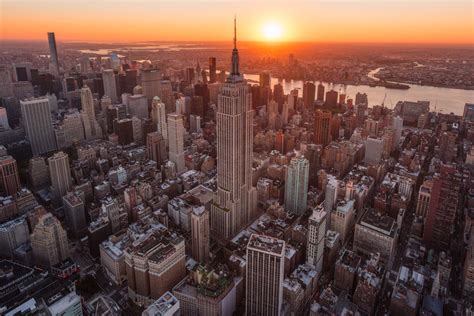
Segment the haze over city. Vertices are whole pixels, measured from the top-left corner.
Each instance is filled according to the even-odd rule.
[[[126,42],[147,41],[229,41],[227,23],[229,16],[237,13],[240,22],[239,39],[246,41],[333,42],[419,43],[474,44],[473,7],[471,0],[413,0],[394,0],[390,1],[364,0],[270,1],[199,0],[195,1],[177,0],[139,0],[135,1],[113,0],[98,1],[24,0],[1,0],[0,39],[5,40],[29,39],[40,40],[47,31],[55,30],[62,41]],[[272,25],[280,30],[280,36],[268,36],[268,25]]]
[[[215,316],[340,316],[455,316],[474,315],[474,79],[473,2],[464,0],[334,1],[135,0],[68,1],[0,0],[0,315]]]

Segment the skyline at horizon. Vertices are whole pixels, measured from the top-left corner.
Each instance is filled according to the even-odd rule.
[[[56,32],[59,42],[113,43],[190,41],[229,42],[232,26],[229,21],[235,12],[239,21],[240,42],[323,43],[422,44],[474,45],[473,3],[465,0],[454,1],[440,0],[432,2],[417,0],[413,2],[399,1],[348,0],[331,2],[322,0],[311,2],[298,0],[290,5],[282,0],[270,5],[262,1],[244,1],[238,2],[230,0],[173,1],[167,0],[160,1],[140,0],[134,3],[121,0],[108,0],[97,3],[86,0],[77,5],[54,0],[43,1],[40,5],[32,0],[1,0],[0,41],[44,40],[46,32]],[[278,37],[268,38],[266,28],[269,24],[278,26]],[[134,9],[137,14],[130,14]]]

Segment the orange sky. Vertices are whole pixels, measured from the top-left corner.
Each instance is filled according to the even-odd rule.
[[[281,25],[283,32],[280,40],[287,41],[358,42],[439,43],[474,44],[474,9],[472,0],[285,0],[142,0],[0,0],[0,39],[46,39],[46,32],[54,31],[59,41],[145,41],[157,40],[170,41],[231,40],[233,14],[237,13],[239,40],[264,40],[262,29],[264,24],[272,21]]]

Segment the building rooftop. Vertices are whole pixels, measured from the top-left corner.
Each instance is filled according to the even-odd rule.
[[[375,210],[370,208],[365,212],[359,224],[365,227],[376,231],[387,236],[394,237],[397,230],[397,224],[395,220],[391,217],[387,215],[383,215]]]
[[[329,248],[333,248],[340,239],[340,235],[338,232],[330,230],[327,230],[326,234],[325,245],[325,246]]]
[[[255,250],[272,253],[272,254],[282,256],[284,255],[285,246],[285,242],[282,240],[267,236],[254,234],[249,238],[248,248],[251,248]]]
[[[346,214],[354,210],[354,200],[347,200],[343,199],[345,200],[338,200],[337,203],[337,211],[339,212],[346,213]]]
[[[175,314],[179,309],[179,302],[177,298],[171,293],[167,291],[159,298],[149,306],[143,311],[142,316],[162,316],[170,314],[168,313]]]
[[[350,250],[346,249],[345,248],[342,254],[338,259],[336,263],[336,265],[343,266],[349,269],[350,271],[355,272],[358,268],[361,262],[361,257],[354,252]]]

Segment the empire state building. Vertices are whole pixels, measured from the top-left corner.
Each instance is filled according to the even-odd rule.
[[[247,83],[239,71],[239,57],[236,45],[236,22],[234,18],[234,47],[232,53],[232,66],[230,74],[219,91],[216,117],[217,123],[217,194],[211,209],[211,229],[217,239],[222,238],[228,240],[236,234],[256,216],[256,190],[252,185],[253,139],[253,111],[251,107],[251,95]]]

